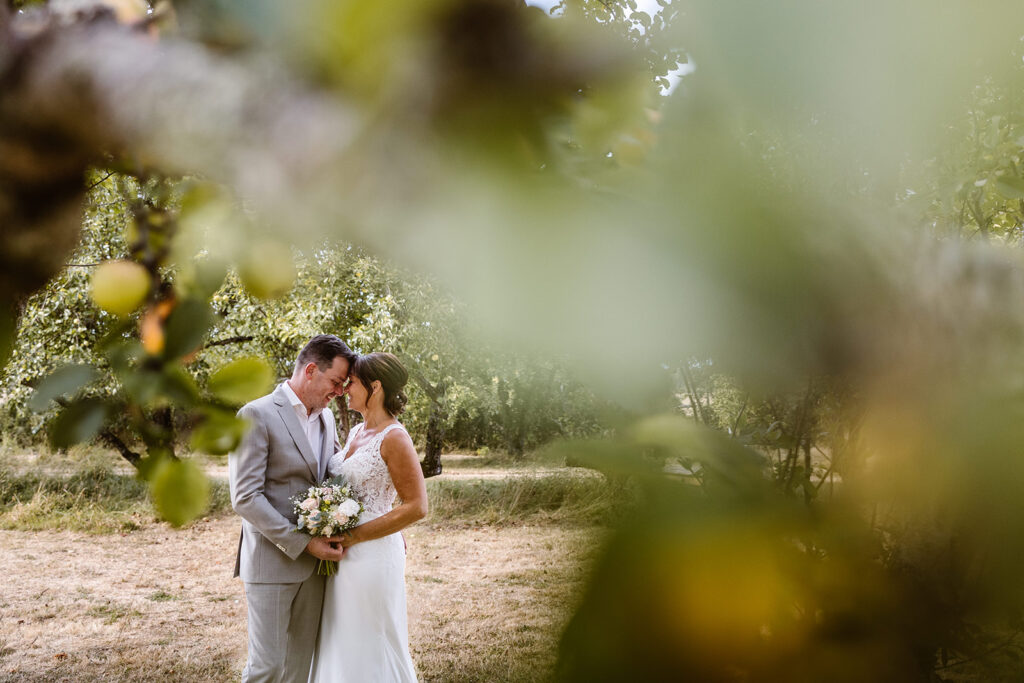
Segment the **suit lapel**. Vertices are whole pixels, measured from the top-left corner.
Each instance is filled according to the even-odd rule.
[[[333,419],[328,418],[329,408],[325,408],[321,413],[320,417],[321,425],[321,435],[320,480],[327,478],[327,466],[331,457],[333,456],[333,447],[336,436]]]
[[[279,415],[283,420],[290,435],[304,460],[309,468],[311,474],[315,481],[319,482],[318,474],[319,465],[310,447],[309,441],[304,432],[294,409],[288,400],[283,388],[279,387],[275,393],[275,401]]]

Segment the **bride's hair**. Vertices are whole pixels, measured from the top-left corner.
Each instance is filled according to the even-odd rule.
[[[372,381],[380,381],[384,395],[383,407],[391,416],[396,416],[403,411],[408,400],[405,394],[402,390],[408,381],[408,372],[398,358],[392,354],[383,352],[375,352],[358,356],[353,366],[352,373],[370,393]]]

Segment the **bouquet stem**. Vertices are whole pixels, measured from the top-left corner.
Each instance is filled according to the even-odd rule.
[[[325,576],[333,576],[337,571],[338,563],[335,561],[322,559],[318,561],[317,570],[318,575]]]

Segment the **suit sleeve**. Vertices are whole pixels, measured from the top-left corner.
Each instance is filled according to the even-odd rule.
[[[309,541],[308,536],[295,532],[295,526],[271,505],[265,496],[264,491],[269,452],[269,440],[265,423],[253,408],[245,405],[237,415],[250,423],[250,427],[236,450],[229,455],[229,484],[233,509],[290,558],[297,559],[304,551]]]

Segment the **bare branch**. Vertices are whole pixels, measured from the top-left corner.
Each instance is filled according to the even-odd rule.
[[[104,177],[88,186],[86,189],[86,192],[90,191],[96,187],[104,182],[115,174],[115,171],[109,171]]]
[[[221,346],[224,346],[252,341],[255,337],[251,335],[241,335],[212,341],[205,344],[203,348],[209,348]]]

